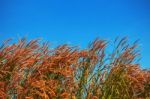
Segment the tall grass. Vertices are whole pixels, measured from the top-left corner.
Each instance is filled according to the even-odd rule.
[[[0,98],[5,99],[67,99],[150,99],[150,71],[141,69],[137,61],[139,57],[139,53],[137,41],[132,44],[129,44],[127,38],[117,39],[115,41],[115,45],[113,51],[110,53],[106,52],[107,48],[109,45],[108,41],[98,39],[98,38],[91,43],[89,45],[86,49],[81,50],[76,47],[71,47],[68,45],[61,45],[55,48],[50,50],[50,49],[47,43],[40,45],[38,40],[32,40],[28,42],[23,38],[16,43],[11,45],[7,45],[7,40],[2,44],[0,48]]]

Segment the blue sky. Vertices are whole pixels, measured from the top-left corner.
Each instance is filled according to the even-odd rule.
[[[0,42],[8,38],[13,38],[15,41],[19,37],[25,36],[29,39],[37,38],[41,38],[45,41],[48,41],[55,45],[64,43],[68,43],[74,45],[78,45],[84,48],[91,41],[95,38],[98,37],[110,40],[114,40],[116,36],[128,36],[131,42],[135,40],[140,39],[140,44],[142,51],[141,50],[142,58],[141,63],[143,68],[149,68],[150,63],[149,58],[150,60],[150,38],[149,40],[150,34],[150,0],[0,0]]]

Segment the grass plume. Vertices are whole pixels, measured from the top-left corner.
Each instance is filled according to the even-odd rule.
[[[150,71],[141,69],[137,61],[139,57],[139,53],[138,46],[137,42],[129,45],[127,38],[115,39],[115,45],[113,50],[110,54],[106,53],[107,46],[109,45],[108,41],[102,40],[97,38],[85,49],[80,50],[76,47],[72,47],[66,44],[62,45],[50,50],[47,43],[40,45],[38,40],[32,40],[28,42],[25,38],[19,40],[18,42],[11,45],[7,45],[8,40],[2,44],[0,48],[0,98],[4,99],[8,98],[15,99],[150,99]]]

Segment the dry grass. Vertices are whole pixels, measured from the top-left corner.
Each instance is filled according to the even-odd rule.
[[[136,42],[132,44],[128,44],[127,38],[123,38],[115,41],[115,45],[113,52],[109,54],[106,51],[107,46],[109,43],[104,40],[97,39],[90,44],[87,49],[80,50],[75,47],[71,47],[67,45],[62,45],[50,51],[48,44],[46,42],[41,46],[38,42],[38,40],[33,40],[29,42],[24,39],[19,40],[17,44],[7,45],[6,41],[0,48],[0,99],[4,99],[8,98],[15,99],[150,99],[150,70],[141,70],[140,65],[135,61],[138,59],[139,55],[138,47]]]

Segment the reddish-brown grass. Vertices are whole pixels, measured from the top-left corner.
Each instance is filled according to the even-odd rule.
[[[19,42],[11,45],[3,44],[0,48],[0,98],[5,99],[5,98],[30,99],[100,99],[140,99],[138,98],[146,99],[150,98],[150,74],[149,70],[142,70],[139,64],[136,63],[139,53],[137,50],[137,43],[131,44],[131,45],[127,43],[127,39],[124,38],[119,41],[115,40],[118,42],[112,53],[108,54],[106,50],[108,42],[104,40],[97,39],[90,44],[87,49],[80,50],[75,47],[71,47],[67,45],[61,45],[56,48],[52,50],[49,49],[47,44],[40,45],[37,40],[33,40],[28,42],[24,39],[19,40]]]

